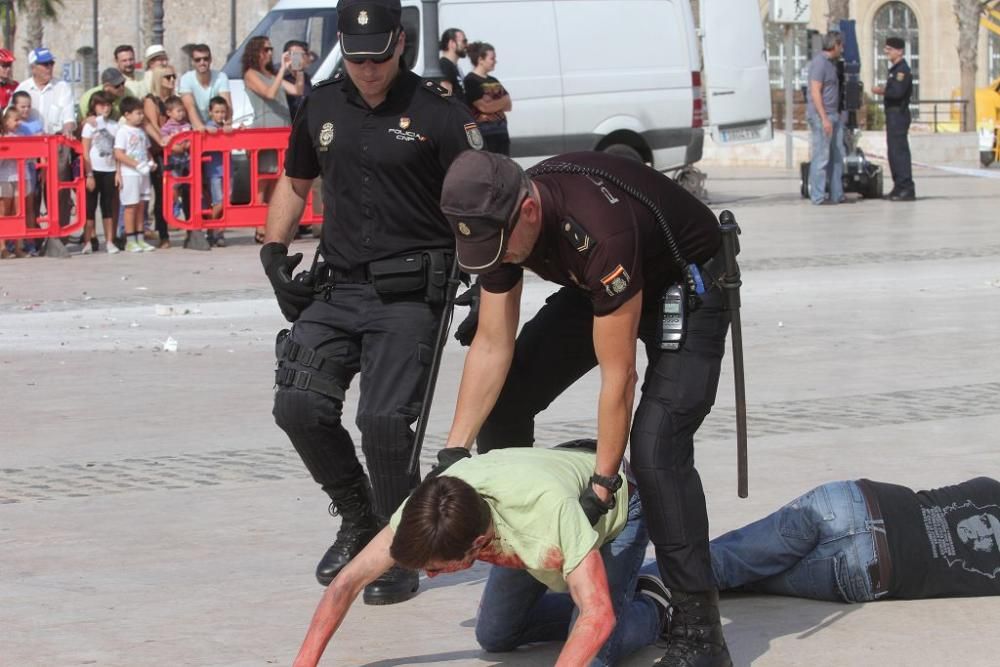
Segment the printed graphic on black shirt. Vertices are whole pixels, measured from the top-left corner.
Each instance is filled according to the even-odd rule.
[[[994,579],[1000,575],[1000,505],[980,506],[970,500],[942,507],[933,505],[921,509],[933,559],[941,559],[950,567]]]

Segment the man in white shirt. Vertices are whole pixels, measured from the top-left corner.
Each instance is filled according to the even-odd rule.
[[[204,44],[197,44],[192,47],[191,55],[194,68],[183,74],[178,84],[178,93],[181,97],[191,125],[196,131],[204,131],[209,117],[209,104],[212,97],[221,96],[226,100],[228,107],[227,120],[231,120],[233,107],[229,87],[229,79],[225,73],[211,68],[212,56],[210,48]]]
[[[31,96],[32,102],[31,120],[41,120],[44,134],[62,134],[68,138],[72,138],[76,127],[74,112],[74,101],[71,87],[67,82],[53,79],[55,60],[50,50],[44,47],[37,47],[30,52],[28,58],[31,73],[31,77],[24,81],[17,87],[17,91],[25,91]]]

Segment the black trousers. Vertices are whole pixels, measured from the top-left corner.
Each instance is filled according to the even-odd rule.
[[[308,307],[291,329],[291,340],[328,358],[319,374],[328,381],[340,376],[345,391],[355,375],[361,374],[356,418],[374,494],[376,515],[386,521],[419,481],[419,473],[412,477],[406,473],[415,435],[411,427],[419,415],[441,309],[430,307],[422,299],[383,301],[369,284],[339,284]],[[341,421],[343,402],[312,389],[277,385],[273,413],[278,425],[286,432],[316,482],[333,498],[340,488],[364,475],[352,439]],[[283,362],[287,367],[316,374],[316,370],[298,362]]]
[[[886,108],[887,151],[891,174],[894,182],[893,190],[898,193],[910,193],[914,191],[914,184],[912,177],[911,155],[908,140],[908,133],[911,121],[909,109],[897,108]]]
[[[661,575],[669,588],[691,592],[715,588],[709,552],[706,502],[700,478],[694,466],[694,435],[714,404],[730,318],[723,306],[722,291],[716,288],[704,295],[701,308],[689,316],[684,346],[677,352],[660,351],[658,344],[659,315],[652,311],[643,315],[639,330],[649,360],[631,433],[631,460]],[[480,432],[477,443],[479,453],[501,447],[534,445],[534,418],[563,391],[597,364],[592,340],[593,314],[589,298],[577,289],[564,288],[552,295],[534,318],[525,324],[517,339],[512,366],[497,403]]]

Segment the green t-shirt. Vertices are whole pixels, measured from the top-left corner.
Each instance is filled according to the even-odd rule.
[[[96,92],[104,90],[103,85],[99,85],[84,92],[80,99],[79,106],[79,121],[81,122],[86,119],[91,97]],[[112,104],[112,109],[109,120],[120,120],[120,113],[119,107],[122,98],[115,98]]]
[[[596,455],[591,452],[553,449],[511,448],[496,450],[455,463],[443,474],[466,481],[483,496],[490,508],[494,527],[506,564],[512,567],[523,567],[536,579],[555,591],[567,591],[566,577],[576,568],[592,549],[599,548],[616,537],[625,525],[628,517],[628,488],[624,483],[616,494],[616,506],[592,527],[579,504],[579,497],[594,471]],[[396,532],[405,503],[390,518],[390,527]]]

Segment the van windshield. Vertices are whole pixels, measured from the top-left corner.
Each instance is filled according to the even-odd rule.
[[[230,55],[223,70],[230,79],[242,79],[243,75],[241,61],[245,47],[250,38],[261,35],[267,35],[275,49],[274,59],[277,66],[281,48],[290,40],[298,40],[308,44],[310,49],[316,56],[306,69],[310,75],[314,74],[326,56],[333,48],[337,40],[337,16],[335,8],[331,7],[324,8],[292,9],[269,12],[244,40],[236,51]]]

